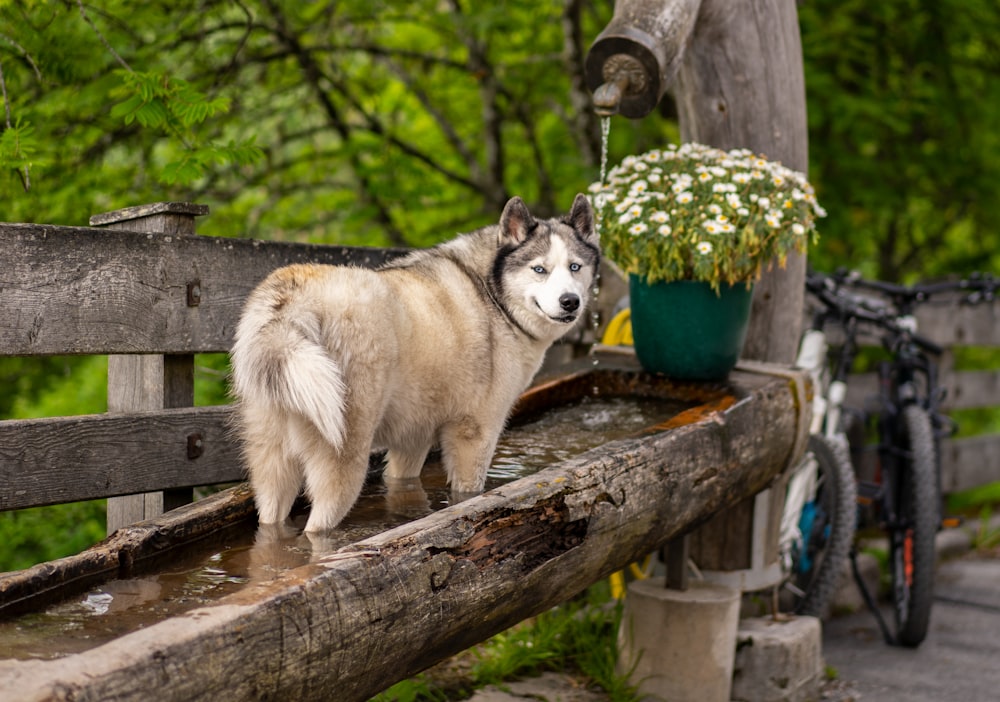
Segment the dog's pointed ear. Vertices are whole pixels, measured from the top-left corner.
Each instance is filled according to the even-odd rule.
[[[500,219],[498,244],[502,245],[506,242],[520,244],[526,239],[528,234],[536,225],[535,221],[521,197],[515,196],[509,200],[505,206]]]
[[[579,193],[575,198],[570,212],[566,221],[580,236],[584,240],[597,245],[598,241],[594,218],[594,213],[589,199],[585,194]]]

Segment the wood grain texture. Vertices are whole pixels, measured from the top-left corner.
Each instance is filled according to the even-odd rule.
[[[290,263],[309,262],[372,267],[400,254],[401,250],[327,246],[261,241],[28,224],[0,224],[0,340],[0,355],[205,353],[228,351],[245,297],[271,270]],[[201,294],[199,304],[189,307],[188,285],[197,283]]]
[[[228,426],[231,407],[223,406],[173,409],[117,415],[113,414],[26,420],[0,421],[0,483],[8,487],[0,493],[0,511],[27,507],[242,480],[243,476],[237,443]],[[196,458],[188,458],[188,437],[196,432],[202,436],[202,453]]]
[[[18,690],[20,699],[145,700],[154,689],[159,700],[364,700],[395,682],[562,601],[703,520],[766,487],[789,461],[802,423],[790,380],[738,372],[734,380],[742,398],[723,411],[705,413],[696,422],[653,434],[613,442],[525,478],[335,552],[313,564],[292,570],[276,580],[252,585],[218,603],[153,625],[93,650],[56,661],[0,661],[0,689]]]
[[[723,149],[747,148],[798,171],[808,171],[808,144],[801,42],[794,0],[702,0],[694,31],[688,43],[673,92],[677,105],[682,142],[698,142]],[[742,358],[788,364],[795,361],[800,334],[806,260],[803,255],[790,255],[784,268],[773,267],[755,284],[750,321]],[[691,548],[697,561],[719,570],[746,569],[750,552],[752,501],[740,507],[741,518],[721,516],[692,538]]]

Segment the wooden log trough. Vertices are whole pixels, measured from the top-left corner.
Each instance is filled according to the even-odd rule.
[[[310,562],[249,583],[218,601],[137,629],[89,650],[51,660],[0,660],[0,690],[15,691],[18,700],[150,700],[248,700],[362,700],[516,623],[571,598],[586,587],[771,484],[801,452],[808,427],[807,379],[802,374],[762,364],[736,369],[725,384],[683,384],[647,375],[633,367],[602,364],[539,385],[523,397],[518,413],[533,413],[591,394],[688,398],[689,408],[637,434],[605,444],[470,499],[344,546],[316,547]],[[254,525],[249,489],[243,485],[121,531],[90,551],[96,566],[88,567],[86,553],[68,563],[67,584],[136,574],[190,540],[206,538],[207,525]],[[48,564],[0,580],[4,602],[25,604],[38,578],[57,579],[58,564]]]

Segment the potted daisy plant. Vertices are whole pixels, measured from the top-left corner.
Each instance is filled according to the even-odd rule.
[[[637,357],[645,368],[683,379],[717,379],[725,377],[738,360],[746,333],[753,284],[771,265],[783,266],[790,252],[803,252],[816,237],[815,220],[825,215],[804,175],[746,150],[725,151],[693,142],[626,158],[610,172],[605,182],[592,184],[590,190],[605,256],[629,276],[632,330]]]

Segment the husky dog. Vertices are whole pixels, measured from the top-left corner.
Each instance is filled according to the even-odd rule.
[[[276,270],[250,294],[237,329],[232,355],[233,390],[238,399],[238,424],[261,524],[281,523],[286,519],[303,483],[312,504],[306,532],[323,532],[336,526],[360,496],[372,447],[387,447],[386,481],[417,479],[430,449],[439,444],[453,494],[461,498],[482,491],[496,444],[512,406],[540,366],[546,349],[578,320],[586,306],[599,261],[599,249],[590,202],[581,193],[565,218],[535,220],[519,196],[507,202],[499,222],[429,249],[415,251],[376,270],[325,265],[292,265]]]

